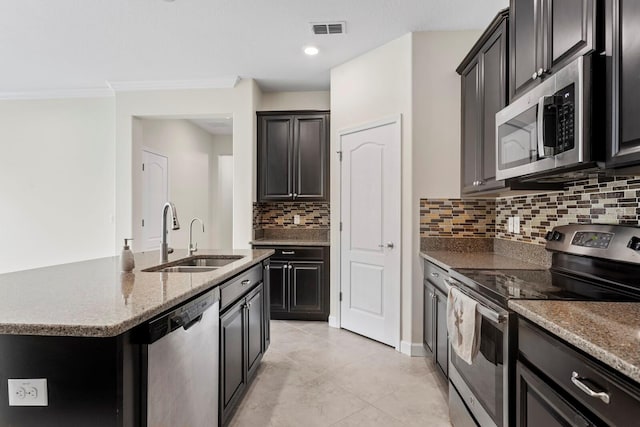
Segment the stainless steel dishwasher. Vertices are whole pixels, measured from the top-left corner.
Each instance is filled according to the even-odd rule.
[[[220,292],[218,288],[180,306],[176,309],[144,324],[147,345],[147,356],[146,407],[146,426],[151,427],[212,427],[218,425],[219,319]]]

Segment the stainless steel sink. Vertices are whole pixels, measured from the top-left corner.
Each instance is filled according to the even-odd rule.
[[[213,271],[219,268],[219,267],[194,266],[171,266],[167,267],[157,270],[153,270],[155,271],[169,273],[196,273]]]
[[[213,271],[219,268],[243,258],[243,256],[229,255],[200,255],[202,256],[192,257],[172,262],[169,265],[165,264],[148,268],[141,271],[148,272],[181,273],[196,273]]]
[[[183,266],[211,267],[221,267],[236,261],[242,258],[242,256],[203,256],[193,259],[188,259],[178,262],[174,265]]]

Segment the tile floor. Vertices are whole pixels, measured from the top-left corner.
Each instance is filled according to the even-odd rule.
[[[429,359],[405,356],[386,346],[347,331],[331,328],[325,322],[271,321],[272,341],[255,378],[229,425],[233,427],[267,427],[361,426],[372,427],[419,426],[450,427],[444,382],[438,378]]]

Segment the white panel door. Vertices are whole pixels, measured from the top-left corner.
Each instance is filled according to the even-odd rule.
[[[341,148],[343,157],[341,165],[341,217],[343,228],[341,235],[341,327],[395,347],[399,345],[400,319],[400,266],[401,254],[400,247],[401,225],[400,119],[389,122],[384,122],[341,135]]]
[[[142,201],[142,210],[143,218],[141,235],[143,239],[142,245],[140,246],[143,251],[159,249],[161,242],[161,228],[162,210],[163,206],[168,200],[168,158],[158,154],[143,150],[142,154],[143,162]]]

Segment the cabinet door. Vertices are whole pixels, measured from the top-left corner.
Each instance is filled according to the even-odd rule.
[[[516,386],[517,400],[516,407],[517,427],[585,427],[594,425],[561,397],[547,384],[539,377],[530,371],[522,362],[518,361],[516,371]]]
[[[252,377],[259,364],[263,353],[264,319],[264,315],[263,284],[259,284],[246,298],[245,308],[247,315],[246,323],[247,327],[246,335],[247,339],[247,367],[248,377]]]
[[[423,290],[423,345],[428,351],[433,353],[434,347],[433,349],[434,328],[435,322],[434,318],[435,314],[434,306],[435,302],[434,292],[434,288],[429,282],[425,280]]]
[[[268,259],[264,265],[263,286],[263,290],[264,294],[263,298],[263,302],[264,332],[264,347],[263,351],[266,352],[270,345],[270,306],[271,302],[270,295],[270,273],[269,275],[270,265]]]
[[[613,8],[608,23],[612,36],[613,50],[607,52],[611,65],[607,70],[611,84],[609,95],[610,102],[608,114],[611,121],[611,129],[608,129],[611,141],[608,146],[607,167],[624,166],[634,166],[640,164],[640,108],[640,80],[637,73],[640,68],[640,40],[637,36],[637,32],[640,27],[640,2],[630,1],[612,0],[610,4]]]
[[[288,279],[289,271],[287,262],[271,261],[267,276],[270,288],[270,311],[273,313],[278,313],[287,312],[289,307],[288,302],[288,294],[287,290],[288,286]]]
[[[480,65],[477,58],[465,69],[462,75],[462,159],[461,171],[462,192],[466,193],[478,191],[477,185],[479,164],[477,152],[478,152],[478,147],[481,143],[481,125],[480,82]]]
[[[543,45],[545,62],[543,68],[548,70],[555,71],[578,57],[588,53],[595,48],[595,0],[545,0],[545,33],[547,40]]]
[[[310,200],[327,200],[328,182],[328,130],[327,115],[322,114],[318,115],[308,115],[294,116],[294,154],[293,175],[294,183],[293,190],[295,199]]]
[[[533,79],[533,73],[537,71],[539,61],[537,48],[540,43],[539,39],[541,32],[537,29],[540,18],[541,0],[510,0],[510,35],[509,52],[510,70],[509,87],[511,100],[515,99],[537,83],[537,79]]]
[[[290,312],[319,313],[323,313],[323,284],[324,280],[323,273],[324,262],[319,261],[317,262],[291,262],[290,289]]]
[[[292,174],[293,166],[292,162],[293,156],[293,116],[282,115],[284,116],[260,116],[259,132],[258,139],[259,157],[258,161],[259,165],[258,185],[260,201],[279,200],[291,200],[293,192]]]
[[[482,137],[480,143],[479,156],[481,156],[481,172],[478,177],[480,190],[487,190],[504,186],[504,181],[496,181],[496,129],[495,114],[506,106],[507,97],[506,90],[507,85],[506,78],[506,51],[507,45],[506,22],[504,22],[482,48],[481,59],[482,126]]]
[[[245,341],[245,321],[244,309],[245,301],[243,299],[230,308],[220,319],[220,346],[221,350],[220,357],[220,408],[221,418],[223,422],[229,414],[230,409],[234,406],[237,400],[241,394],[246,384],[245,349],[246,344]]]
[[[448,378],[448,352],[449,344],[448,340],[446,312],[447,312],[447,296],[443,293],[436,289],[435,291],[436,297],[436,335],[435,340],[436,354],[435,361],[446,377]]]

